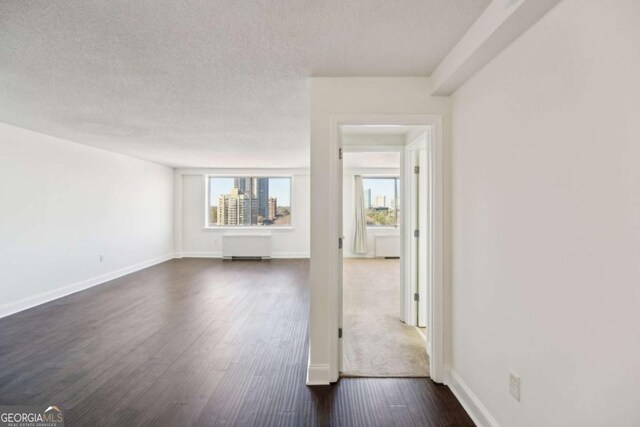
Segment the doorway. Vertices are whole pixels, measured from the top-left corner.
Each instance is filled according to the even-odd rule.
[[[340,130],[343,154],[342,165],[343,246],[341,299],[342,317],[342,345],[341,376],[394,377],[429,377],[429,358],[427,353],[428,267],[429,234],[427,225],[429,196],[428,184],[420,175],[420,167],[427,168],[427,126],[393,125],[344,125]]]
[[[402,115],[352,114],[335,114],[330,116],[328,145],[329,163],[326,182],[321,182],[328,199],[326,222],[328,234],[324,251],[321,255],[326,262],[316,263],[316,269],[323,265],[326,270],[323,274],[326,278],[326,291],[324,302],[329,314],[328,318],[323,318],[315,314],[315,321],[319,326],[324,322],[328,334],[320,333],[321,326],[310,331],[310,343],[325,343],[329,345],[316,347],[319,352],[326,351],[329,357],[327,363],[309,363],[307,374],[307,383],[311,385],[338,381],[342,367],[343,292],[342,287],[343,263],[342,249],[343,241],[342,177],[343,173],[341,128],[346,125],[386,126],[390,125],[421,125],[428,126],[427,147],[429,163],[428,172],[432,203],[428,206],[431,250],[428,255],[430,259],[428,311],[427,327],[429,344],[430,378],[435,383],[445,383],[445,302],[444,273],[445,269],[444,252],[443,199],[443,116],[415,114]],[[314,319],[314,312],[309,315]],[[327,244],[331,241],[338,244]]]

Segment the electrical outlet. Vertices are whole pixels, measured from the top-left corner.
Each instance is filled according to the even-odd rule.
[[[520,402],[520,377],[511,371],[509,371],[509,391],[516,401]]]
[[[99,255],[99,260],[100,262],[104,262],[105,256],[102,254]]]

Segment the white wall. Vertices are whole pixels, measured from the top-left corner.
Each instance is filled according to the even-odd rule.
[[[330,301],[336,285],[332,272],[335,268],[335,261],[328,252],[336,247],[338,236],[331,234],[331,220],[341,214],[336,202],[330,198],[329,185],[332,181],[330,169],[332,162],[330,146],[331,116],[349,114],[403,115],[418,114],[442,115],[444,124],[444,142],[448,142],[449,110],[449,98],[430,97],[430,80],[426,78],[311,78],[311,192],[313,196],[311,202],[311,256],[310,289],[310,324],[309,335],[310,345],[308,381],[317,384],[338,380],[329,367],[338,365],[337,353],[330,350],[338,330],[332,327],[331,306]]]
[[[636,0],[564,0],[455,93],[452,102],[452,227],[453,231],[452,290],[452,366],[501,426],[640,426],[639,388],[640,384],[640,89],[640,3]],[[518,404],[508,393],[508,369],[522,376],[522,401]]]
[[[180,187],[176,193],[181,193],[181,206],[176,207],[180,212],[181,220],[179,224],[180,232],[177,239],[180,243],[181,250],[177,249],[184,257],[222,257],[222,235],[231,232],[235,234],[243,233],[250,234],[255,233],[257,229],[205,229],[205,191],[206,185],[205,174],[239,174],[267,176],[272,175],[292,175],[292,196],[291,201],[292,217],[292,228],[277,228],[267,227],[261,228],[259,232],[268,231],[272,234],[272,257],[277,258],[309,258],[309,253],[310,213],[309,174],[308,170],[296,169],[270,169],[250,170],[236,169],[232,170],[208,169],[178,169],[175,174],[179,177],[177,183]]]
[[[358,169],[345,169],[343,175],[343,231],[345,238],[345,243],[343,249],[343,256],[349,258],[375,258],[375,244],[376,236],[386,236],[391,235],[400,237],[400,229],[391,227],[367,227],[367,234],[368,250],[367,254],[353,254],[354,239],[355,205],[354,201],[355,183],[355,175],[370,176],[399,176],[400,172],[398,168],[360,168]]]
[[[0,123],[0,317],[100,282],[136,268],[166,259],[172,255],[172,204],[173,192],[171,168],[93,148]],[[99,261],[100,254],[104,255],[104,262]]]

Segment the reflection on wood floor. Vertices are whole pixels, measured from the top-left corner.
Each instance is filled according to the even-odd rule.
[[[343,379],[333,386],[309,387],[305,385],[308,342],[308,260],[283,260],[235,262],[207,259],[181,259],[170,261],[0,320],[0,405],[57,404],[65,408],[67,425],[109,425],[118,426],[161,425],[330,425],[472,425],[471,421],[447,387],[436,385],[427,379]]]

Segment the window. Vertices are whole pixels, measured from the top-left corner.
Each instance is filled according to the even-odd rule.
[[[240,226],[291,226],[291,205],[290,201],[291,189],[291,177],[227,177],[209,176],[208,181],[207,223],[209,227]]]
[[[398,227],[400,223],[399,177],[363,177],[363,187],[367,226],[372,227],[380,226],[387,227]]]

